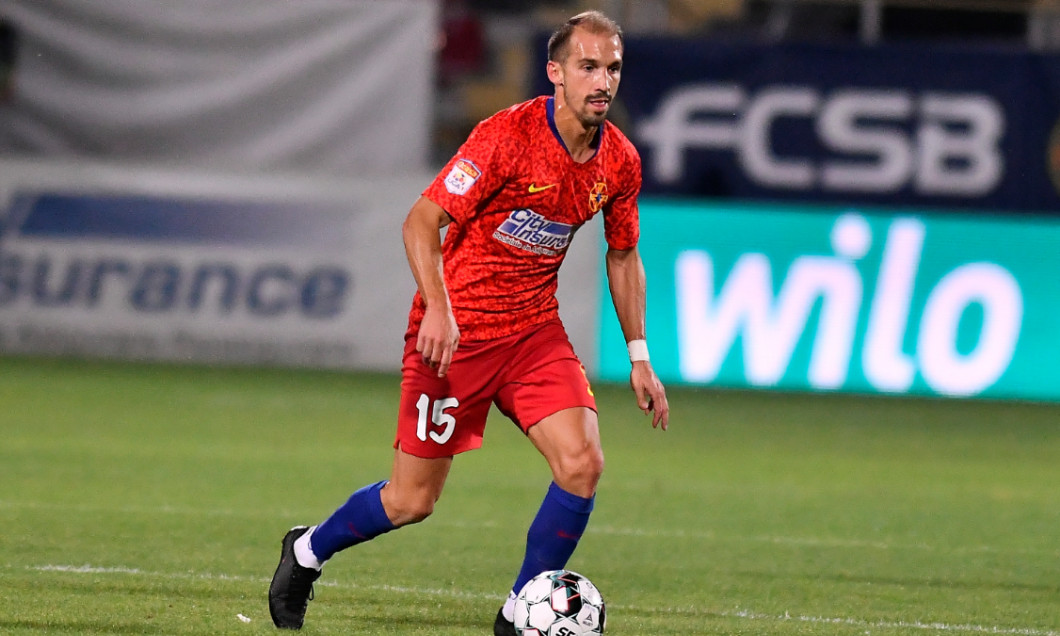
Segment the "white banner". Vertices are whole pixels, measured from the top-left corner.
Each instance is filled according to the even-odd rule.
[[[393,370],[399,366],[405,323],[415,286],[407,265],[400,233],[401,222],[425,181],[425,176],[351,181],[276,175],[244,176],[135,169],[115,165],[0,163],[0,352],[188,361]]]
[[[279,174],[260,175],[133,168],[122,164],[0,161],[0,353],[13,353],[398,371],[414,284],[402,244],[401,225],[411,206],[433,176],[427,172],[405,177],[336,180]],[[601,289],[601,221],[590,230],[580,232],[561,269],[559,297],[565,326],[590,375],[597,369],[597,320]]]
[[[428,160],[438,6],[437,0],[253,0],[245,3],[228,0],[147,1],[143,0],[3,0],[0,15],[20,33],[13,93],[0,107],[0,154],[60,158],[74,157],[212,167],[325,172],[344,175],[410,173],[423,168]]]

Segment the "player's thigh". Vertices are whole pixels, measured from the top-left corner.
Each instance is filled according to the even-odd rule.
[[[564,409],[547,416],[527,431],[528,437],[550,465],[555,482],[563,489],[583,497],[589,497],[594,493],[603,469],[604,460],[599,430],[597,412],[584,406]]]
[[[578,455],[588,452],[600,452],[601,444],[597,413],[591,409],[583,407],[576,407],[561,410],[546,417],[528,430],[527,435],[531,441],[546,459],[555,458],[560,459],[565,455]]]

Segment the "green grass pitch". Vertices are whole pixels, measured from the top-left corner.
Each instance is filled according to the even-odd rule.
[[[994,634],[1056,636],[1060,627],[1060,406],[1049,405],[670,389],[671,431],[653,431],[625,387],[597,386],[607,463],[592,522],[570,566],[593,579],[606,595],[612,636],[711,634],[928,635]],[[398,380],[388,375],[0,358],[0,634],[274,634],[264,599],[282,535],[293,524],[318,522],[355,488],[388,474]],[[327,566],[309,610],[305,634],[488,635],[494,613],[518,569],[525,532],[549,480],[546,465],[512,425],[494,414],[482,450],[459,457],[436,513],[426,521],[340,554]]]

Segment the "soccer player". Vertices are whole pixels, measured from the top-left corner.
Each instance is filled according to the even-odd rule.
[[[512,610],[517,591],[538,572],[565,567],[587,525],[604,462],[594,398],[582,366],[558,317],[557,272],[576,230],[598,213],[603,215],[607,244],[606,265],[613,302],[632,359],[630,381],[639,408],[651,416],[652,427],[668,428],[669,409],[665,391],[650,364],[645,341],[645,275],[637,247],[639,233],[637,199],[642,178],[639,155],[624,135],[605,119],[622,75],[623,38],[621,28],[602,13],[591,11],[574,16],[554,33],[548,44],[547,75],[555,87],[554,96],[542,96],[513,106],[483,121],[413,205],[402,228],[409,265],[417,284],[407,327],[394,458],[389,479],[363,487],[318,526],[293,528],[282,540],[281,558],[269,590],[270,613],[278,628],[301,628],[313,586],[324,563],[338,552],[429,516],[441,493],[455,454],[479,448],[491,403],[515,422],[547,461],[554,479],[527,534],[525,557],[507,600],[495,617],[494,634],[513,635]],[[443,243],[439,229],[448,226]]]

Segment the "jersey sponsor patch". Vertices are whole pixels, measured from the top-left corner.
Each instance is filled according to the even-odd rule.
[[[493,235],[495,239],[518,248],[543,255],[556,255],[566,250],[572,237],[574,229],[572,225],[549,220],[530,209],[520,209],[511,212],[508,217],[497,229]]]
[[[465,195],[482,174],[476,165],[467,159],[459,159],[454,165],[444,182],[447,191],[456,195]]]

